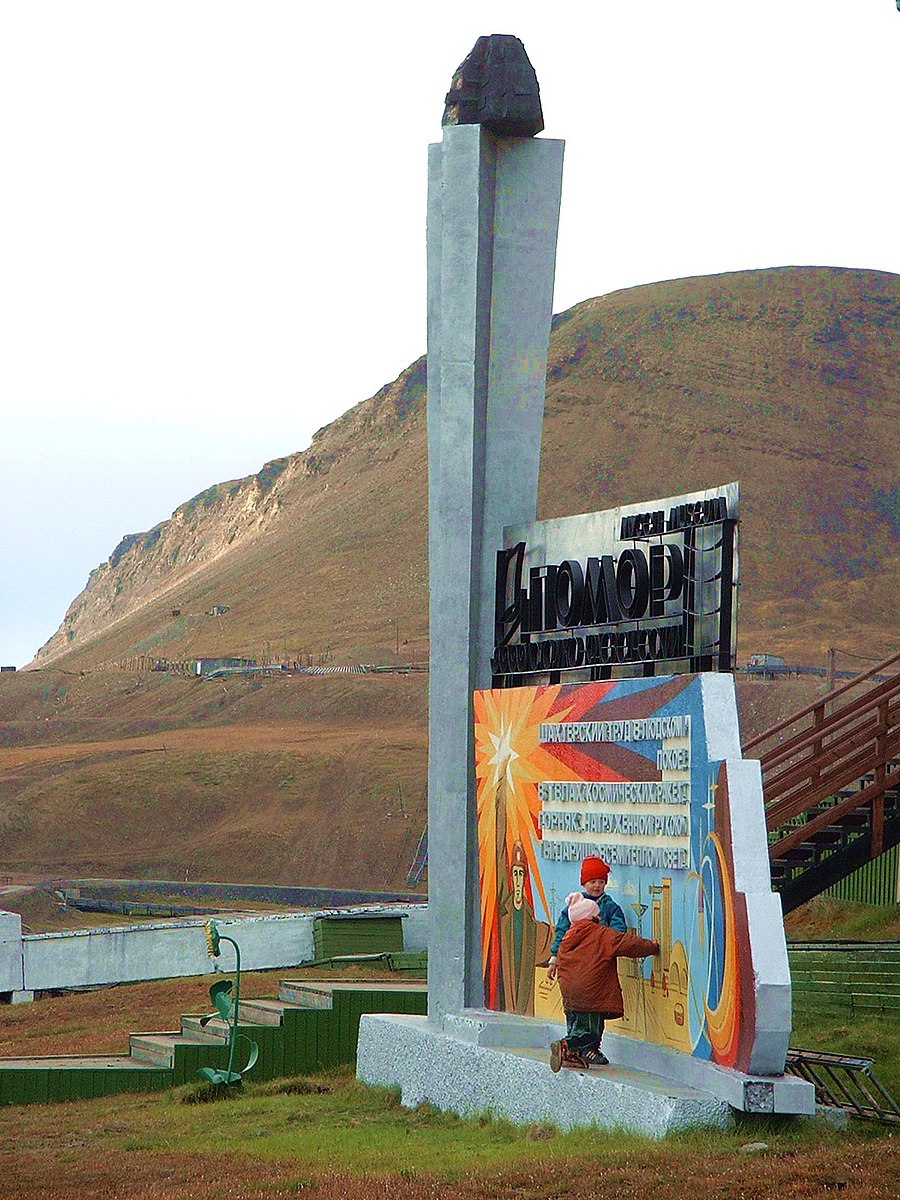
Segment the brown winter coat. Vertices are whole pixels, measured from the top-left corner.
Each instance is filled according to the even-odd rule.
[[[618,979],[615,959],[622,956],[636,958],[659,952],[658,942],[645,939],[630,931],[623,933],[590,919],[575,921],[565,934],[558,951],[558,978],[565,1010],[569,1012],[599,1012],[610,1018],[622,1016],[624,1012],[622,991]]]

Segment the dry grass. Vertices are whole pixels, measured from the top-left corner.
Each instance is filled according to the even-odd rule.
[[[361,876],[372,890],[402,890],[425,820],[427,677],[277,678],[254,690],[247,681],[229,683],[227,696],[214,684],[160,675],[138,678],[120,673],[67,678],[44,672],[4,677],[0,687],[0,717],[21,739],[0,749],[0,873],[14,876],[195,879],[353,887]],[[738,686],[744,736],[751,736],[817,695],[822,681],[793,680],[767,684],[741,681]],[[49,908],[30,924],[35,930],[72,927]],[[152,718],[160,728],[137,734]],[[41,741],[25,744],[38,729]]]
[[[0,1138],[0,1195],[21,1200],[74,1200],[83,1197],[114,1197],[118,1200],[211,1200],[226,1197],[259,1198],[302,1194],[319,1200],[374,1199],[422,1200],[446,1196],[500,1200],[596,1200],[666,1200],[681,1195],[696,1200],[810,1200],[837,1191],[850,1200],[892,1200],[900,1188],[900,1140],[865,1130],[840,1135],[818,1129],[745,1123],[729,1133],[691,1132],[657,1142],[617,1134],[540,1132],[488,1120],[466,1120],[439,1114],[428,1106],[403,1110],[392,1093],[364,1088],[345,1076],[329,1079],[327,1089],[276,1095],[254,1094],[212,1105],[178,1105],[176,1096],[139,1095],[17,1110],[15,1123],[4,1123]],[[759,1141],[766,1147],[754,1153],[742,1148]]]
[[[301,680],[287,681],[294,691],[271,690],[262,698],[240,688],[210,724],[204,724],[205,684],[177,678],[148,689],[146,700],[176,727],[138,736],[117,736],[123,729],[120,689],[112,688],[105,710],[96,685],[81,684],[67,702],[70,724],[82,729],[86,710],[106,711],[107,717],[92,717],[92,740],[55,740],[0,749],[0,873],[72,877],[201,879],[329,886],[357,886],[361,876],[371,890],[401,890],[425,821],[426,735],[424,729],[424,684],[418,679],[341,682],[321,688],[319,720],[296,719],[290,707],[303,711],[311,703]],[[37,712],[53,702],[33,695],[34,683],[24,676],[21,690]],[[385,719],[374,714],[385,702],[393,709]],[[273,720],[272,707],[284,710]]]
[[[181,1014],[209,1012],[209,986],[217,976],[211,975],[134,983],[43,998],[31,1004],[0,1007],[0,1056],[128,1053],[128,1033],[177,1029]],[[385,978],[383,969],[362,965],[345,968],[295,968],[241,973],[242,998],[277,997],[279,979],[328,978],[372,979]]]
[[[403,1109],[392,1091],[365,1088],[346,1073],[249,1085],[243,1095],[214,1104],[190,1104],[192,1086],[161,1094],[129,1094],[90,1101],[3,1109],[0,1115],[0,1200],[74,1200],[83,1197],[123,1200],[217,1200],[221,1197],[265,1198],[300,1194],[326,1200],[357,1200],[491,1197],[495,1200],[667,1199],[681,1195],[697,1200],[812,1200],[833,1191],[853,1200],[891,1200],[900,1190],[900,1141],[878,1127],[858,1125],[842,1134],[808,1122],[766,1122],[744,1118],[731,1132],[685,1132],[661,1142],[589,1131],[564,1134],[545,1124],[516,1127],[487,1118],[464,1120],[430,1108]],[[210,976],[127,985],[0,1009],[0,1055],[124,1051],[129,1030],[174,1028],[182,1012],[207,1011]],[[325,976],[375,978],[379,968],[361,965],[329,971],[316,968],[247,973],[241,978],[244,996],[275,995],[279,978]],[[745,1148],[760,1141],[766,1148],[755,1152]]]

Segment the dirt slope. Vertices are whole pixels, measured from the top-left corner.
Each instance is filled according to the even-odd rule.
[[[425,684],[422,676],[308,678],[296,676],[260,681],[207,682],[157,674],[94,673],[81,677],[41,671],[2,677],[0,690],[0,873],[25,878],[68,876],[223,879],[228,881],[368,887],[380,891],[402,886],[425,821],[426,734],[422,718]]]
[[[279,677],[221,683],[155,673],[96,672],[72,676],[50,669],[0,677],[0,873],[21,880],[73,876],[191,879],[402,889],[426,820],[426,676]],[[809,701],[823,689],[822,680],[789,680],[770,683],[739,681],[743,731],[747,738]]]
[[[210,681],[110,669],[109,664],[141,654],[175,659],[220,655],[286,658],[326,655],[334,662],[421,660],[427,655],[425,360],[419,360],[390,385],[319,433],[308,451],[277,460],[249,479],[211,486],[145,535],[129,535],[92,577],[36,660],[41,670],[0,678],[0,873],[163,876],[401,888],[425,819],[425,676],[363,676]],[[539,514],[546,517],[666,496],[739,478],[742,492],[739,658],[760,649],[819,665],[830,645],[848,652],[837,665],[860,669],[897,646],[896,594],[900,581],[896,371],[900,306],[900,277],[883,273],[822,268],[786,268],[656,284],[587,301],[555,319],[549,363]],[[795,681],[740,686],[743,733],[748,737],[810,700],[823,683]]]

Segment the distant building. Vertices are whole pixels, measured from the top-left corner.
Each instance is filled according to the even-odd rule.
[[[246,670],[258,666],[255,660],[237,657],[221,657],[217,658],[205,658],[197,660],[195,670],[197,676],[205,677],[224,670],[235,671]]]

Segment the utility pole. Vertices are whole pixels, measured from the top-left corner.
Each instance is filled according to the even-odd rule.
[[[827,690],[830,694],[835,688],[836,675],[835,668],[835,661],[836,649],[832,647],[827,650]]]

